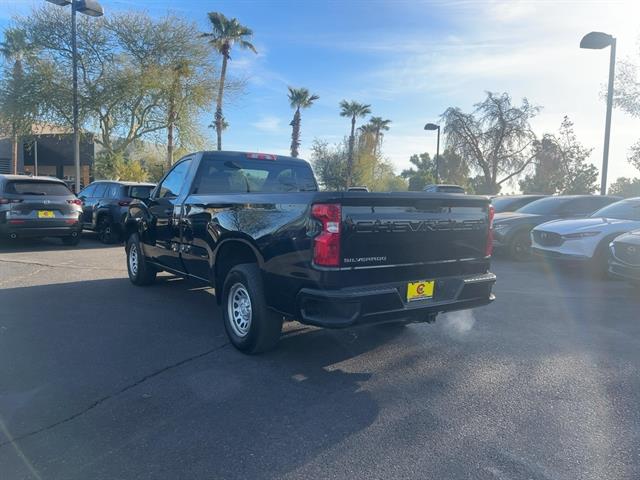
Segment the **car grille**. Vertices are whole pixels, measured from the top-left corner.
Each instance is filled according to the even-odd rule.
[[[625,263],[636,266],[640,266],[640,245],[629,244],[623,243],[619,243],[615,242],[613,246],[613,252],[615,257]]]
[[[564,241],[562,237],[558,233],[544,231],[534,230],[533,235],[535,242],[542,246],[558,246],[562,245]]]

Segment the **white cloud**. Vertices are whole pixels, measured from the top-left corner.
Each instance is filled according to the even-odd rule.
[[[264,132],[271,133],[280,133],[282,130],[282,122],[280,118],[275,116],[267,115],[262,115],[259,120],[251,124],[255,128]]]

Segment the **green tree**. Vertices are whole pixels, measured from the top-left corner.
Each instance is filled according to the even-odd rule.
[[[208,17],[211,25],[212,33],[203,33],[203,37],[209,38],[209,42],[222,57],[222,64],[218,86],[218,92],[216,101],[215,124],[217,139],[217,149],[222,150],[222,136],[224,117],[222,108],[224,91],[227,71],[227,62],[231,59],[230,54],[231,50],[234,45],[238,45],[241,49],[246,49],[251,51],[257,53],[256,49],[250,41],[253,35],[253,31],[249,28],[240,24],[236,18],[229,19],[221,13],[217,12],[209,12]]]
[[[409,190],[414,191],[418,191],[423,190],[425,186],[435,182],[435,171],[436,167],[435,160],[431,158],[429,154],[425,153],[412,155],[409,160],[413,167],[402,171],[401,177],[409,180]],[[467,187],[469,182],[469,168],[461,157],[454,152],[446,150],[440,155],[438,164],[439,178],[443,183],[449,183]]]
[[[351,128],[348,143],[348,153],[346,179],[347,186],[353,185],[352,181],[353,173],[355,142],[355,131],[357,118],[361,118],[371,113],[370,105],[359,103],[355,101],[350,101],[342,100],[339,105],[341,110],[340,115],[351,119]]]
[[[609,194],[614,195],[618,195],[624,197],[640,197],[640,178],[635,178],[619,177],[616,181],[609,186]]]
[[[177,130],[181,144],[196,136],[196,118],[210,102],[216,85],[208,74],[209,68],[204,66],[211,51],[194,35],[195,25],[172,16],[154,20],[146,14],[128,12],[95,19],[78,18],[79,113],[82,127],[98,129],[96,140],[109,155],[116,156],[123,153],[140,139],[159,140],[170,125]],[[71,53],[69,20],[63,9],[42,7],[18,21],[32,43],[38,47],[38,54],[32,63],[34,83],[32,93],[41,107],[44,121],[72,126]]]
[[[295,88],[288,86],[288,97],[291,108],[295,110],[294,116],[290,124],[292,128],[291,157],[298,157],[300,144],[301,109],[309,108],[315,101],[319,99],[319,95],[311,94],[307,88]]]
[[[0,53],[5,64],[0,91],[1,121],[10,135],[12,146],[12,172],[17,174],[19,136],[31,133],[31,127],[36,112],[36,108],[29,93],[25,68],[25,64],[34,53],[34,47],[28,40],[26,33],[23,29],[11,27],[4,30],[4,38],[0,45]]]
[[[311,155],[310,159],[319,182],[324,189],[334,191],[341,191],[347,189],[347,152],[343,144],[331,146],[325,141],[314,139],[311,148]]]
[[[380,117],[371,117],[369,121],[374,133],[375,145],[375,153],[379,153],[384,133],[385,131],[389,131],[391,122],[391,120]]]
[[[404,170],[400,173],[402,178],[408,179],[408,187],[409,191],[420,191],[424,189],[426,185],[434,183],[435,179],[435,163],[431,158],[429,153],[425,153],[412,155],[409,160],[413,167]]]
[[[491,194],[499,192],[501,185],[522,173],[536,156],[532,149],[535,136],[528,122],[538,113],[539,108],[530,104],[525,97],[520,105],[513,105],[511,98],[507,93],[499,94],[488,92],[486,99],[476,105],[473,113],[464,113],[461,109],[452,107],[447,109],[442,116],[447,148],[461,157],[473,170],[478,172],[484,180],[479,187],[483,193]]]
[[[561,124],[558,134],[545,134],[541,140],[534,142],[533,149],[535,155],[533,163],[535,167],[534,171],[519,182],[521,190],[526,193],[564,194],[588,194],[597,191],[598,169],[587,161],[593,150],[583,146],[576,138],[571,120],[566,115]]]

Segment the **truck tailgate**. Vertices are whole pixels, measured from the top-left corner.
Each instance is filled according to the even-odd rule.
[[[344,194],[342,201],[342,218],[341,253],[342,267],[363,267],[411,265],[484,258],[488,239],[488,223],[489,199],[485,197],[449,194],[399,193],[349,193]]]

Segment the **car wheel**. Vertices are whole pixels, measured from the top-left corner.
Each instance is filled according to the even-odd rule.
[[[79,244],[80,240],[80,234],[79,232],[75,232],[75,234],[70,236],[62,237],[61,239],[63,244],[67,246],[76,246]]]
[[[531,242],[529,232],[519,232],[514,235],[509,245],[509,253],[511,258],[518,261],[528,261],[531,257]]]
[[[129,238],[126,245],[127,270],[130,281],[135,285],[142,286],[150,285],[156,280],[157,270],[147,262],[144,254],[141,249],[139,238],[137,234],[132,234]]]
[[[604,239],[597,248],[591,260],[590,265],[590,269],[592,274],[598,278],[602,279],[606,279],[609,277],[608,270],[608,266],[609,250],[608,246],[611,240],[612,239]]]
[[[99,241],[105,244],[111,244],[116,243],[119,239],[115,224],[112,221],[110,217],[106,216],[102,216],[99,220],[96,229],[97,234]]]
[[[281,334],[283,320],[282,316],[268,308],[265,298],[261,274],[257,264],[241,264],[233,267],[227,276],[224,283],[222,302],[224,326],[231,343],[239,350],[246,353],[260,353],[273,348],[277,343]]]

